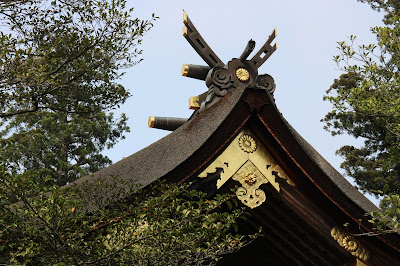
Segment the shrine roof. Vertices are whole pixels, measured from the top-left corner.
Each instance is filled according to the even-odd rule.
[[[301,240],[301,234],[305,234],[311,230],[317,235],[316,243],[327,252],[336,245],[330,235],[331,226],[342,225],[350,221],[353,229],[360,225],[367,232],[372,230],[365,213],[379,209],[352,185],[335,169],[286,121],[278,110],[272,97],[269,92],[257,86],[252,85],[239,87],[231,91],[202,113],[195,112],[191,119],[165,137],[124,159],[89,176],[83,177],[69,185],[96,182],[102,179],[107,183],[112,184],[117,176],[129,184],[137,184],[137,186],[127,186],[127,196],[161,179],[177,183],[194,180],[194,185],[200,185],[215,193],[226,193],[235,182],[231,180],[221,187],[216,186],[217,179],[198,178],[211,163],[215,161],[232,142],[245,128],[253,130],[260,144],[269,149],[271,155],[290,177],[295,186],[287,184],[281,177],[276,179],[280,187],[279,193],[273,191],[272,186],[262,188],[267,191],[269,199],[258,207],[250,210],[264,228],[273,227],[273,221],[265,215],[258,214],[275,212],[286,219],[294,221],[294,210],[297,214],[296,223],[302,224],[306,221],[307,227],[297,228],[302,231],[295,237]],[[374,256],[371,260],[387,259],[387,263],[400,257],[400,234],[391,234],[381,237],[377,236],[367,239],[366,245],[380,255]],[[122,196],[113,197],[106,191],[98,194],[87,193],[88,211],[105,206]],[[276,230],[278,240],[284,242],[287,234],[294,234],[289,230],[285,233]],[[345,260],[349,257],[344,251],[340,251],[340,260]],[[301,249],[308,250],[312,244],[307,242]],[[100,202],[104,205],[98,206],[96,202]],[[307,252],[303,257],[307,258]]]
[[[137,189],[142,188],[173,173],[179,173],[179,166],[195,154],[207,141],[211,141],[214,133],[218,131],[226,131],[221,125],[225,121],[231,119],[229,116],[235,108],[243,96],[245,92],[251,90],[250,97],[252,92],[261,90],[247,87],[239,87],[228,94],[210,108],[194,117],[174,131],[145,148],[89,176],[84,177],[71,184],[78,184],[87,181],[91,182],[98,179],[113,180],[116,176],[124,180],[138,184]],[[343,193],[366,212],[377,210],[377,207],[373,204],[351,184],[333,167],[288,123],[277,109],[273,100],[267,91],[262,90],[267,97],[269,97],[275,111],[278,116],[286,126],[288,131],[298,143],[310,158],[330,179]],[[174,181],[184,177],[173,177]],[[230,136],[227,134],[227,141]],[[237,120],[236,123],[241,124]]]

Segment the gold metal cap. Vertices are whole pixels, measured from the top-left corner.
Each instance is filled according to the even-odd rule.
[[[189,65],[188,64],[184,64],[182,65],[181,74],[183,76],[187,76],[188,74],[189,69]]]
[[[188,17],[186,11],[184,11],[183,16],[183,23],[186,24],[188,20]]]
[[[184,26],[183,31],[183,36],[186,37],[188,33],[188,30],[186,26]]]
[[[192,96],[194,97],[190,97],[189,100],[189,109],[196,110],[200,108],[199,100],[199,96]]]
[[[148,120],[148,127],[153,128],[154,128],[155,121],[155,117],[154,116],[150,116]]]

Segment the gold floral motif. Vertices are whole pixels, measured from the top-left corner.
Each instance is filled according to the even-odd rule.
[[[342,246],[347,250],[351,252],[356,251],[358,247],[358,242],[354,239],[355,238],[351,236],[347,236],[343,238],[342,242]]]
[[[239,80],[243,82],[245,82],[245,81],[249,80],[250,75],[248,71],[244,68],[238,68],[236,71],[236,75]]]
[[[244,182],[250,185],[252,185],[256,183],[257,182],[257,178],[256,175],[251,172],[249,172],[245,174],[244,173],[243,178]]]
[[[362,261],[366,261],[369,259],[370,255],[369,251],[363,246],[359,240],[358,240],[353,236],[347,232],[340,229],[336,227],[332,227],[331,234],[334,239],[339,243],[339,245],[349,252],[354,256],[362,260]]]
[[[253,137],[247,134],[245,134],[239,138],[239,145],[242,150],[248,153],[253,153],[257,148],[257,144]]]

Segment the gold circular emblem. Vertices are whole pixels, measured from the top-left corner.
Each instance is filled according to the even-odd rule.
[[[249,135],[245,134],[239,138],[239,145],[242,150],[248,153],[250,153],[254,152],[257,148],[257,144],[255,140]]]
[[[252,185],[256,183],[257,182],[257,178],[256,175],[251,172],[247,173],[243,175],[244,182],[251,186]]]
[[[342,245],[346,250],[351,251],[349,252],[356,251],[358,248],[358,242],[351,236],[345,236],[342,241]]]
[[[244,68],[238,68],[236,71],[236,75],[239,80],[243,82],[245,82],[245,81],[249,80],[250,75],[248,71]]]

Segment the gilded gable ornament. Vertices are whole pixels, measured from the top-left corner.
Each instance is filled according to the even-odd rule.
[[[255,184],[257,181],[257,177],[251,172],[249,172],[243,175],[243,179],[246,184],[251,185]]]
[[[263,184],[270,184],[275,190],[280,191],[279,185],[275,180],[277,176],[286,180],[288,184],[294,186],[294,184],[282,169],[262,145],[258,145],[258,142],[250,130],[244,129],[232,142],[198,177],[202,178],[206,177],[208,173],[214,173],[218,168],[223,170],[220,174],[220,178],[217,182],[217,189],[221,188],[230,178],[238,182],[242,185],[237,191],[237,197],[243,204],[251,208],[259,207],[266,199],[266,193],[259,187]]]

